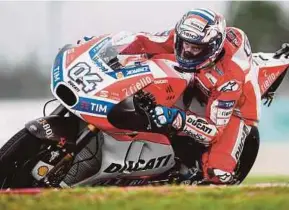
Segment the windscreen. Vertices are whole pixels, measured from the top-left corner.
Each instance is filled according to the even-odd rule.
[[[122,67],[121,63],[119,61],[119,56],[121,52],[119,51],[120,47],[119,49],[120,46],[114,45],[112,43],[112,39],[108,40],[105,45],[101,48],[100,49],[97,54],[104,62],[114,70]]]
[[[121,36],[117,35],[112,37],[107,37],[94,47],[98,50],[95,53],[99,58],[114,70],[127,66],[127,58],[132,56],[136,59],[138,58],[136,57],[141,57],[145,54],[141,53],[137,53],[136,49],[132,46],[133,41],[135,40],[135,36],[133,35]]]

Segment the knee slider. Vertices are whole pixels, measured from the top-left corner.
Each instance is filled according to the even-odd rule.
[[[234,178],[234,173],[229,172],[219,169],[209,168],[207,171],[208,175],[211,180],[215,180],[217,177],[217,180],[218,182],[226,184],[232,182]]]

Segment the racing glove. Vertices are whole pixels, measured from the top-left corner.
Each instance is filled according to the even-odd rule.
[[[158,105],[154,109],[149,112],[150,115],[157,127],[164,128],[168,130],[169,134],[173,134],[176,132],[180,132],[185,134],[191,137],[196,141],[206,146],[210,146],[214,142],[216,138],[215,137],[218,133],[216,126],[207,122],[207,120],[201,117],[197,117],[196,115],[192,114],[187,115],[186,113],[178,109],[174,108],[170,108]]]
[[[150,114],[153,120],[157,127],[172,127],[177,131],[181,131],[185,124],[185,120],[186,116],[184,112],[178,109],[174,108],[170,108],[163,106],[158,105],[153,109],[150,112]]]

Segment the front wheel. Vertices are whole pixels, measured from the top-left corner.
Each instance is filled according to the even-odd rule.
[[[32,167],[36,165],[31,163],[34,161],[31,161],[39,152],[41,145],[41,141],[32,135],[24,128],[17,133],[9,140],[8,140],[0,150],[0,188],[3,189],[10,188],[14,188],[33,187],[33,183],[34,179],[31,175]]]

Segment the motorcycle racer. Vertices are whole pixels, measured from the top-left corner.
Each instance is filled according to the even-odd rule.
[[[207,182],[218,184],[228,184],[234,180],[234,170],[242,152],[246,138],[249,134],[252,126],[257,126],[260,116],[260,112],[261,96],[258,84],[258,76],[252,65],[252,54],[250,45],[247,36],[242,30],[231,27],[226,27],[226,22],[223,16],[207,9],[195,9],[186,13],[176,25],[174,33],[175,38],[174,45],[174,50],[177,61],[181,67],[180,71],[191,72],[195,74],[195,78],[191,85],[191,91],[200,103],[206,104],[205,116],[201,116],[189,111],[185,112],[178,109],[160,106],[151,111],[155,123],[159,126],[165,126],[170,125],[180,133],[190,136],[201,143],[208,146],[208,151],[202,155],[202,163],[204,176]]]

